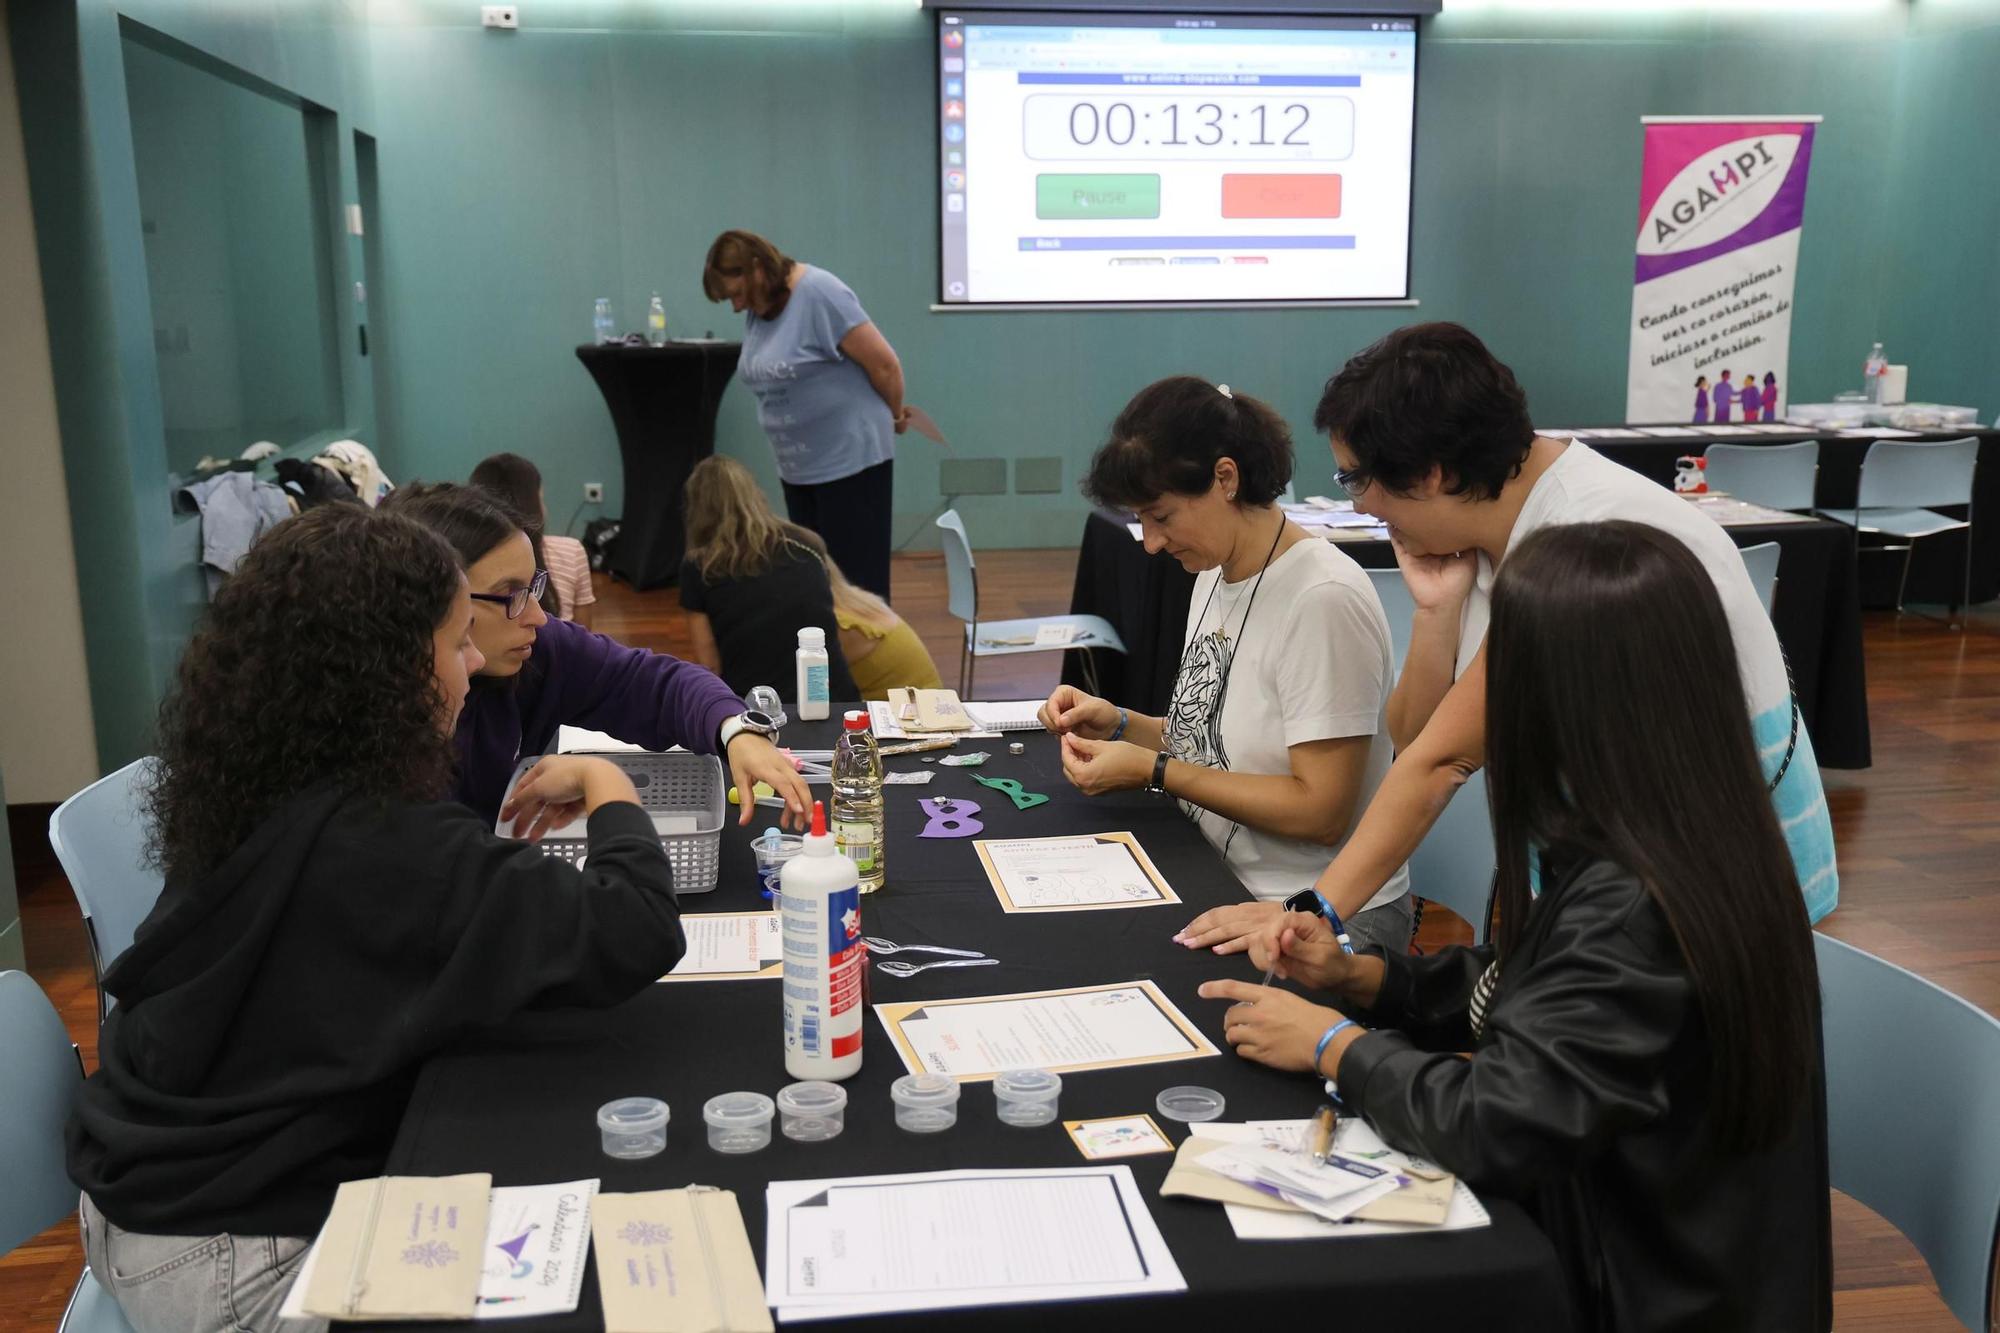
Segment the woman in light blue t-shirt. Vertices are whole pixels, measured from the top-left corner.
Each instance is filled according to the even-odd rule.
[[[703,290],[712,301],[728,300],[746,319],[738,376],[757,398],[760,423],[773,446],[790,520],[821,535],[835,561],[856,584],[889,598],[894,436],[903,432],[908,419],[901,362],[851,290],[830,272],[792,260],[763,237],[733,229],[715,239],[704,263]]]

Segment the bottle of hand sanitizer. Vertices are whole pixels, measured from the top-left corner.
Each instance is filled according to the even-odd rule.
[[[858,869],[836,850],[834,838],[828,833],[824,802],[814,802],[811,829],[800,854],[786,862],[780,876],[780,908],[783,951],[783,1034],[786,1072],[796,1080],[840,1080],[859,1072],[862,1064],[863,985],[867,951],[861,932]]]
[[[829,656],[826,650],[826,637],[823,628],[809,626],[797,630],[796,673],[797,716],[802,720],[824,720],[830,717],[830,695]]]

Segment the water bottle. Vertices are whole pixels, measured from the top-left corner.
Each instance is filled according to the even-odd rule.
[[[654,291],[650,301],[647,320],[647,336],[649,344],[655,347],[664,346],[667,340],[667,322],[666,315],[660,295]]]
[[[846,712],[844,728],[831,765],[834,832],[837,849],[856,865],[862,894],[881,889],[885,880],[883,778],[881,757],[865,711]]]
[[[1867,399],[1871,403],[1880,405],[1888,365],[1883,343],[1876,341],[1873,345],[1864,365]]]
[[[867,948],[862,936],[856,867],[836,850],[835,839],[828,834],[824,802],[814,802],[811,830],[800,853],[785,863],[780,875],[779,901],[783,950],[783,1039],[787,1074],[798,1080],[844,1079],[860,1071]]]
[[[610,302],[608,298],[596,298],[593,321],[596,341],[599,345],[611,343],[618,340],[614,328]]]

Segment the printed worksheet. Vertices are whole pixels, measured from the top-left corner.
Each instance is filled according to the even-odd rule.
[[[1058,1073],[1197,1058],[1217,1054],[1217,1050],[1150,980],[1032,993],[929,1002],[905,1002],[875,1005],[875,1011],[911,1073],[946,1073],[962,1081],[980,1081],[1009,1069],[1036,1068]]]
[[[775,911],[745,913],[687,914],[681,917],[688,951],[663,981],[744,979],[779,975],[782,968],[782,946],[779,917]]]
[[[1180,901],[1131,833],[1112,833],[1071,837],[975,841],[974,846],[1006,913],[1041,911],[1092,910],[1162,905]]]

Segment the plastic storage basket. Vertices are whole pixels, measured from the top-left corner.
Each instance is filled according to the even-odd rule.
[[[619,766],[631,779],[644,809],[651,816],[671,866],[677,894],[710,892],[717,886],[721,836],[726,814],[726,784],[723,766],[718,758],[680,751],[661,753],[614,753],[595,755]],[[540,843],[543,852],[578,864],[587,851],[585,822],[579,821],[551,831]],[[541,756],[523,756],[510,780],[507,791],[512,789]]]

